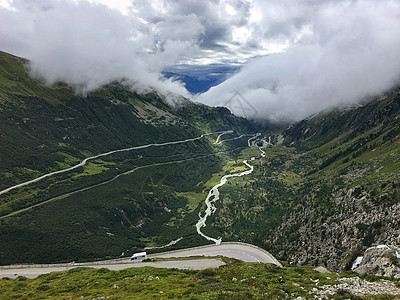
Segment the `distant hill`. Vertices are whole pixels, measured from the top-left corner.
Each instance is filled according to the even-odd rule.
[[[167,78],[172,78],[180,81],[184,83],[186,89],[192,94],[204,93],[204,92],[208,91],[211,87],[217,85],[221,82],[219,79],[214,79],[216,78],[210,79],[200,80],[200,79],[185,75],[181,75],[171,72],[163,72],[162,74]]]
[[[212,87],[217,85],[223,82],[235,72],[240,68],[235,66],[213,65],[207,66],[199,66],[195,67],[191,66],[187,66],[184,68],[172,68],[161,73],[167,78],[173,78],[180,81],[184,83],[187,90],[192,94],[196,94],[203,93],[207,91]]]

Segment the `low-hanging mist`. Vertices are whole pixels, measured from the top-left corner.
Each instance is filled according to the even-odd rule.
[[[14,1],[11,9],[0,8],[0,23],[6,26],[0,26],[1,48],[14,54],[28,58],[32,75],[41,78],[49,84],[59,81],[65,82],[72,86],[79,92],[87,92],[111,81],[124,78],[132,82],[137,91],[146,92],[154,89],[165,94],[172,93],[189,96],[182,83],[163,78],[160,73],[165,65],[175,62],[178,57],[191,46],[190,41],[166,41],[162,52],[156,51],[154,37],[151,33],[151,28],[144,23],[141,19],[125,16],[119,11],[100,4],[91,3],[84,1],[42,1],[34,2],[22,1]]]
[[[284,1],[262,0],[218,0],[198,1],[176,0],[128,1],[86,0],[42,0],[38,1],[18,0],[2,0],[0,4],[0,49],[31,60],[31,73],[49,83],[63,81],[83,92],[91,90],[111,81],[124,78],[134,83],[134,88],[139,91],[157,90],[168,95],[178,94],[190,97],[182,82],[162,77],[162,71],[171,67],[176,69],[217,64],[223,66],[243,66],[234,76],[200,96],[195,100],[211,105],[225,105],[236,114],[278,122],[299,120],[321,110],[339,104],[353,102],[389,89],[399,83],[400,79],[400,0],[337,0],[333,1],[297,0]],[[236,94],[236,103],[227,101]]]
[[[329,107],[356,102],[385,91],[400,83],[400,1],[382,1],[376,6],[373,1],[339,1],[315,6],[313,12],[309,12],[307,35],[286,52],[255,59],[243,67],[236,75],[197,98],[197,100],[211,105],[227,105],[237,114],[254,118],[263,118],[277,122],[297,121]],[[307,9],[298,11],[298,16],[307,17]],[[238,91],[238,96],[233,94]]]

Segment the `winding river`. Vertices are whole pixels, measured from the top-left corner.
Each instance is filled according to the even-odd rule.
[[[253,173],[254,167],[247,162],[247,160],[242,161],[249,169],[245,171],[237,173],[231,174],[226,175],[221,178],[220,183],[214,186],[209,192],[205,201],[207,207],[203,216],[201,212],[199,214],[199,219],[197,223],[196,222],[196,227],[198,234],[210,241],[211,241],[218,245],[222,242],[222,237],[216,238],[218,239],[208,236],[201,231],[201,227],[202,228],[206,226],[206,221],[208,217],[215,213],[216,209],[214,203],[219,200],[220,193],[218,189],[222,186],[227,182],[228,178],[235,177],[239,177]],[[258,137],[259,133],[248,140],[248,144],[250,147],[250,141]],[[265,157],[265,153],[260,147],[259,149],[261,152],[261,157]],[[251,160],[255,160],[256,158],[252,156]]]

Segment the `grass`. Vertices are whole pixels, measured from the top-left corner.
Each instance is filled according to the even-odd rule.
[[[207,194],[206,193],[190,192],[178,192],[177,195],[186,198],[188,202],[187,206],[188,205],[190,212],[193,212],[198,206],[200,204],[205,200]]]
[[[83,166],[83,172],[76,174],[71,178],[76,179],[77,179],[84,176],[89,176],[99,174],[105,171],[109,170],[108,166],[112,166],[116,165],[116,163],[103,161],[103,160],[98,159],[94,161],[89,161],[88,163]]]
[[[324,285],[335,285],[339,277],[351,277],[357,275],[353,273],[338,274],[334,273],[319,273],[313,270],[313,267],[295,267],[286,265],[283,269],[271,264],[249,263],[244,263],[231,259],[224,259],[227,264],[217,269],[193,270],[163,269],[148,267],[126,269],[119,271],[112,271],[105,269],[76,268],[63,272],[58,272],[42,275],[34,279],[28,279],[21,277],[14,279],[0,278],[0,299],[91,299],[95,298],[128,299],[280,299],[302,297],[313,300],[316,294],[314,289]],[[366,280],[375,281],[379,278],[369,276]],[[383,296],[374,296],[374,299],[390,299]],[[345,292],[339,291],[336,300]],[[368,297],[360,297],[356,299],[371,299]],[[354,297],[346,291],[348,297]]]
[[[91,299],[99,297],[110,297],[114,299],[152,299],[156,298],[177,299],[211,299],[225,297],[247,298],[278,297],[283,297],[286,292],[298,295],[307,295],[308,291],[312,290],[313,284],[309,278],[320,279],[322,283],[329,283],[333,281],[327,279],[328,275],[322,275],[306,268],[289,268],[281,269],[275,266],[249,263],[234,263],[218,269],[209,269],[198,271],[194,271],[159,269],[149,267],[128,269],[120,271],[110,271],[106,269],[92,269],[78,268],[65,272],[56,272],[40,276],[34,279],[26,279],[21,277],[13,280],[7,279],[0,279],[0,295],[2,299],[61,299],[78,298]]]
[[[10,101],[14,98],[10,95],[29,96],[38,96],[44,99],[54,106],[60,104],[60,98],[67,99],[72,98],[72,90],[66,87],[46,87],[39,82],[31,78],[28,74],[28,62],[25,60],[0,51],[0,95],[2,100]]]

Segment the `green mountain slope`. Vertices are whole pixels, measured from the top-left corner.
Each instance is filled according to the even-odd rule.
[[[147,246],[160,246],[182,237],[179,247],[206,243],[204,239],[198,237],[194,227],[205,195],[203,184],[215,173],[220,171],[227,161],[247,145],[246,139],[235,140],[218,147],[212,145],[218,134],[211,134],[199,139],[178,144],[152,147],[116,153],[91,160],[85,165],[65,173],[55,175],[0,195],[0,264],[23,262],[46,262],[91,259],[132,253]],[[61,83],[50,88],[30,77],[26,70],[28,62],[20,58],[0,52],[0,190],[37,178],[42,175],[76,165],[85,158],[115,150],[154,143],[162,143],[199,137],[204,133],[226,130],[233,130],[239,133],[253,133],[257,130],[247,120],[233,116],[227,109],[198,105],[184,99],[177,99],[177,105],[170,106],[156,93],[141,95],[132,91],[127,82],[114,82],[84,96],[77,95],[68,87]]]
[[[261,160],[254,173],[244,180],[240,179],[221,189],[224,196],[211,222],[213,229],[230,239],[256,244],[270,251],[279,258],[294,264],[322,264],[338,270],[348,269],[355,258],[371,245],[383,244],[400,245],[400,127],[399,123],[400,111],[400,90],[396,89],[361,107],[341,109],[324,112],[292,126],[281,133],[276,133],[275,140],[278,144],[266,150],[266,159]]]

